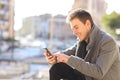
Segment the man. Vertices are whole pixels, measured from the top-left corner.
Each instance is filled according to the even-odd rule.
[[[53,64],[50,70],[50,80],[58,80],[62,79],[73,80],[120,80],[120,58],[119,49],[114,39],[109,35],[104,32],[95,25],[90,14],[86,11],[81,9],[75,9],[71,11],[70,12],[67,17],[67,20],[70,25],[73,32],[76,37],[77,35],[78,41],[75,45],[68,49],[62,52],[60,52],[56,54],[53,54],[51,51],[52,56],[47,56],[46,54],[48,53],[45,53],[45,55],[49,63]],[[57,63],[56,60],[56,56],[57,58]]]

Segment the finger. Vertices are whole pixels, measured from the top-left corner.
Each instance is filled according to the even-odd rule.
[[[52,59],[54,56],[47,56],[48,59]]]
[[[48,60],[51,61],[55,60],[54,56],[50,56],[49,55]]]
[[[55,59],[53,59],[48,62],[52,64],[56,63]]]
[[[56,63],[57,63],[57,57],[55,56],[49,60],[51,61],[49,62]]]
[[[44,53],[44,56],[47,57],[47,53]]]

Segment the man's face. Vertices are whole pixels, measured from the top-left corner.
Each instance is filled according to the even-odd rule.
[[[86,20],[85,24],[82,23],[79,19],[75,18],[74,19],[70,21],[70,25],[74,35],[78,37],[77,38],[81,41],[85,40],[86,42],[88,39],[88,38],[91,28],[91,24],[89,20]]]

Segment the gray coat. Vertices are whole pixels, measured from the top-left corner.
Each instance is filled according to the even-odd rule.
[[[120,80],[120,57],[119,50],[118,46],[113,38],[109,35],[104,32],[100,29],[98,27],[94,26],[89,36],[89,42],[87,46],[87,50],[88,52],[86,56],[85,55],[85,59],[78,58],[78,57],[74,55],[76,55],[77,45],[78,43],[74,46],[68,49],[64,52],[65,54],[70,55],[70,57],[67,63],[70,66],[74,68],[84,74],[86,78],[86,80]]]

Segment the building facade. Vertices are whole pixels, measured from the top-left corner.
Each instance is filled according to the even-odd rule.
[[[71,32],[70,28],[66,23],[66,16],[60,15],[52,16],[49,14],[43,14],[45,15],[35,16],[34,16],[23,19],[23,25],[21,30],[20,31],[21,35],[24,36],[30,35],[34,38],[57,38],[62,39],[69,38],[73,36],[72,31]]]
[[[0,0],[0,37],[3,38],[14,38],[14,26],[13,28],[14,24],[14,0]]]

